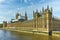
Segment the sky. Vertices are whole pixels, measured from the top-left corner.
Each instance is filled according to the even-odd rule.
[[[60,18],[60,0],[0,0],[0,23],[3,23],[3,21],[7,21],[8,23],[11,19],[15,19],[15,16],[18,11],[19,11],[20,14],[24,16],[25,12],[26,11],[27,11],[28,19],[32,19],[33,17],[33,9],[35,12],[37,8],[39,12],[42,10],[42,7],[46,8],[48,4],[50,8],[52,7],[53,8],[53,12],[52,12],[54,17],[59,18]]]

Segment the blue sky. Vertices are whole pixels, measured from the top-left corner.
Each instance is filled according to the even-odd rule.
[[[60,18],[60,0],[0,0],[0,23],[2,23],[4,21],[9,21],[14,18],[15,20],[15,15],[17,12],[19,8],[19,13],[22,15],[26,14],[23,12],[27,11],[28,17],[30,19],[34,18],[32,17],[33,15],[32,16],[33,12],[33,9],[35,12],[37,8],[39,12],[41,12],[39,11],[43,8],[42,7],[46,8],[47,5],[49,5],[51,9],[52,6],[53,10],[53,16],[56,17]]]

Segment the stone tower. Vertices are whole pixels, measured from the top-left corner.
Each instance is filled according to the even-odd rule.
[[[7,22],[5,21],[3,21],[3,28],[6,28],[7,26]]]
[[[33,10],[33,24],[34,28],[36,28],[37,30],[38,26],[38,11],[37,9],[35,13]]]
[[[25,20],[28,20],[27,16],[27,12],[25,10]]]
[[[46,7],[48,8],[44,10],[44,8],[41,10],[43,11],[42,16],[42,27],[47,29],[45,30],[47,31],[51,31],[52,29],[51,23],[52,21],[52,9],[53,8],[49,9],[49,6]]]
[[[19,13],[16,14],[16,19],[18,19],[19,15]]]

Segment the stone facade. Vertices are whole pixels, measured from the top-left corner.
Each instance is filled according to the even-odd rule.
[[[42,11],[39,13],[37,9],[36,12],[33,11],[33,19],[30,20],[27,20],[28,19],[27,14],[25,14],[25,17],[26,19],[22,22],[21,21],[17,21],[17,22],[11,22],[11,23],[3,22],[3,27],[7,28],[6,27],[9,28],[10,27],[12,28],[12,27],[18,28],[18,27],[22,29],[24,28],[25,29],[26,28],[26,29],[33,29],[33,30],[38,30],[38,31],[50,31],[50,30],[57,30],[56,27],[55,28],[53,22],[56,23],[56,21],[53,20],[53,18],[52,18],[52,8],[49,8],[49,6],[48,5],[46,9],[42,8]],[[19,14],[16,15],[16,20],[18,18]],[[25,13],[26,13],[26,12]],[[59,21],[60,22],[60,21]],[[59,24],[59,23],[58,24]],[[54,27],[54,28],[53,27]]]

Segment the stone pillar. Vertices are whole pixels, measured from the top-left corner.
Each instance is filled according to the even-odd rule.
[[[19,15],[19,13],[16,14],[16,19],[18,19]]]

